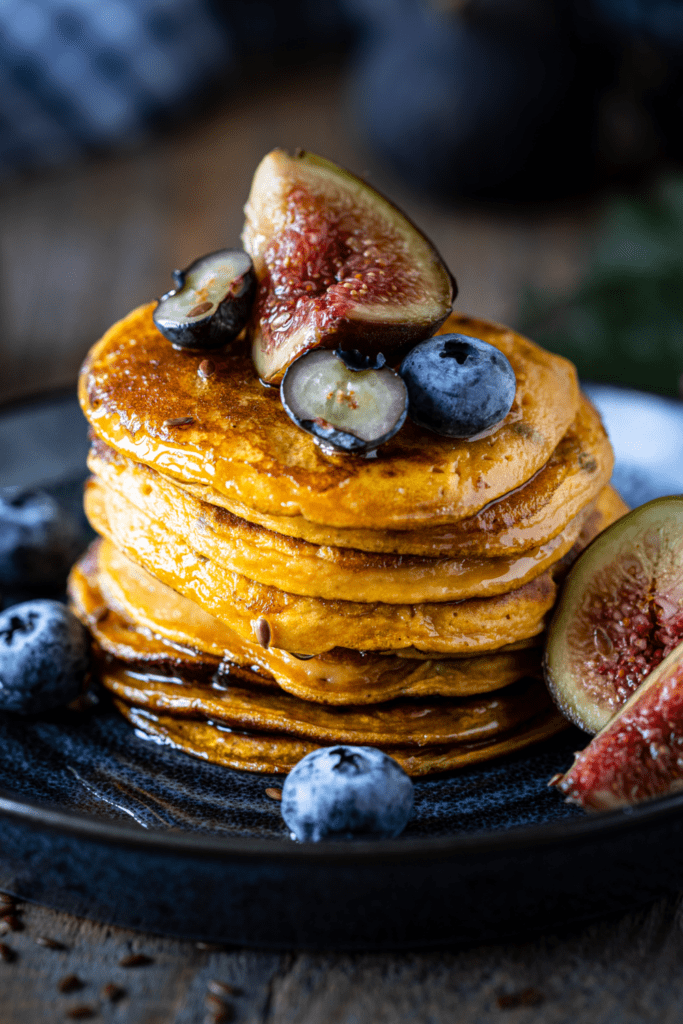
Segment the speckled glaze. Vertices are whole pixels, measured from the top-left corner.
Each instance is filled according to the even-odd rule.
[[[683,794],[588,818],[546,786],[553,773],[568,769],[573,751],[586,743],[584,735],[573,729],[526,752],[458,772],[415,782],[415,812],[401,838],[377,842],[298,844],[288,839],[278,803],[265,794],[268,786],[281,787],[281,778],[244,773],[207,764],[139,736],[110,707],[105,697],[86,712],[61,711],[35,718],[0,715],[0,889],[81,915],[166,934],[268,947],[391,948],[468,943],[616,911],[683,886]],[[593,396],[605,409],[617,452],[617,480],[627,501],[644,500],[683,488],[683,406],[666,400],[624,392],[628,415],[618,420],[619,391],[595,388]],[[661,468],[629,460],[628,435],[637,451],[643,442],[635,413],[645,407],[651,436],[665,437],[670,457]],[[81,482],[59,489],[62,501],[77,492]],[[211,893],[211,914],[206,913],[207,893]]]

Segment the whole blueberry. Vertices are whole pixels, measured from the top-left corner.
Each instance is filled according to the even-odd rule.
[[[458,334],[443,334],[431,338],[417,345],[404,360],[399,371],[406,385],[409,396],[409,415],[416,424],[443,435],[462,438],[473,436],[501,421],[508,413],[514,400],[516,388],[515,374],[505,355],[492,345],[476,338]]]
[[[35,600],[14,606],[0,614],[0,710],[29,714],[38,713],[69,703],[80,694],[90,659],[89,633],[71,611],[59,602],[50,600]]]
[[[375,748],[356,746],[334,746],[313,751],[299,762],[286,778],[282,793],[282,815],[294,838],[316,842],[325,839],[351,839],[357,837],[395,837],[402,831],[410,816],[413,804],[413,783],[395,760]]]
[[[30,591],[39,588],[63,588],[70,567],[82,545],[79,525],[74,518],[66,513],[50,495],[40,491],[12,489],[0,490],[0,587],[3,591],[18,590]]]

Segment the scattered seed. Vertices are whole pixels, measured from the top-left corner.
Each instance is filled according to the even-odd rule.
[[[212,309],[214,304],[211,301],[207,300],[197,304],[185,315],[188,317],[196,317],[208,312]]]
[[[0,892],[0,904],[7,906],[15,906],[17,901],[15,897],[7,893]]]
[[[237,996],[241,994],[241,989],[231,984],[217,980],[212,980],[208,982],[207,988],[210,992],[218,997]]]
[[[113,983],[109,983],[102,988],[101,993],[101,997],[111,1002],[116,1002],[123,998],[126,994],[125,989]]]
[[[226,1003],[214,994],[210,994],[205,997],[205,1005],[209,1011],[213,1013],[213,1018],[214,1022],[220,1022],[224,1024],[224,1022],[232,1021],[234,1017],[234,1009],[231,1005]]]
[[[59,991],[66,994],[76,991],[82,988],[84,983],[81,980],[76,974],[70,974],[61,979],[58,985]]]
[[[224,1008],[214,1013],[212,1019],[212,1024],[229,1024],[234,1018],[234,1009],[230,1006],[225,1006]]]
[[[271,638],[271,632],[270,627],[266,619],[260,616],[253,624],[254,631],[257,641],[262,647],[266,649],[269,647]]]
[[[84,1004],[82,1005],[78,1005],[66,1011],[66,1016],[71,1019],[88,1019],[96,1015],[93,1007]]]
[[[154,963],[153,958],[141,953],[135,953],[124,957],[119,962],[119,966],[124,967],[135,967],[144,966]]]
[[[62,951],[66,949],[65,945],[58,941],[49,937],[43,936],[37,936],[34,941],[39,945],[45,948]]]
[[[282,790],[277,788],[271,787],[267,787],[265,790],[265,794],[270,798],[277,801],[282,801]]]
[[[216,367],[212,360],[208,359],[205,359],[199,364],[198,371],[199,376],[205,379],[210,378],[215,373]]]
[[[23,925],[20,919],[14,915],[12,915],[4,918],[9,930],[14,932],[23,931]]]
[[[186,417],[181,417],[165,420],[163,424],[166,427],[176,427],[190,425],[195,422],[194,417],[190,416],[184,416]]]
[[[545,997],[537,988],[530,987],[515,993],[505,994],[497,997],[497,1005],[499,1009],[512,1009],[524,1006],[536,1006],[543,1002]]]
[[[0,943],[0,958],[6,963],[11,963],[15,960],[17,955],[14,949],[4,943]]]

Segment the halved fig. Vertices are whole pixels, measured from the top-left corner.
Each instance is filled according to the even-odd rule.
[[[153,314],[154,323],[160,332],[177,347],[195,349],[212,349],[221,347],[233,340],[245,327],[255,297],[256,279],[252,262],[247,252],[235,249],[224,249],[199,258],[186,269],[172,271],[177,287],[161,297]]]
[[[656,499],[627,514],[602,533],[577,560],[567,580],[548,633],[545,661],[546,681],[558,707],[573,722],[592,734],[603,728],[616,711],[623,706],[649,673],[683,640],[683,495]]]
[[[683,789],[683,644],[679,644],[648,677],[620,710],[582,752],[576,754],[574,764],[566,774],[550,781],[571,801],[589,810],[607,810],[628,805]]]
[[[280,149],[267,154],[257,169],[247,204],[243,243],[253,259],[259,284],[254,318],[252,355],[259,376],[266,381],[279,380],[289,364],[304,351],[318,347],[357,349],[368,356],[382,351],[391,362],[398,362],[414,343],[433,334],[450,313],[457,289],[454,281],[433,245],[392,203],[362,180],[329,161],[304,151],[292,157]]]
[[[289,366],[281,383],[281,400],[286,412],[297,425],[313,435],[318,442],[345,453],[363,454],[372,451],[395,434],[405,422],[408,406],[407,390],[400,376],[378,359],[379,367],[356,369],[341,353],[320,349],[303,354]]]

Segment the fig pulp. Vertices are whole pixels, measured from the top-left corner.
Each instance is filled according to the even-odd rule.
[[[624,516],[600,535],[578,559],[567,580],[549,630],[545,664],[547,684],[561,712],[583,729],[593,734],[603,728],[653,670],[683,639],[683,495],[653,500]]]
[[[576,803],[588,810],[607,810],[628,805],[683,789],[683,643],[674,649],[584,750],[575,756],[574,764],[565,775],[552,781],[570,802]]]
[[[247,204],[243,243],[252,258],[259,283],[252,329],[253,357],[258,374],[265,381],[280,380],[288,365],[306,350],[320,346],[338,349],[357,349],[364,354],[382,353],[396,363],[416,342],[432,335],[449,315],[456,292],[455,283],[434,247],[394,205],[359,178],[326,160],[306,152],[292,157],[278,149],[267,155],[257,169]]]

